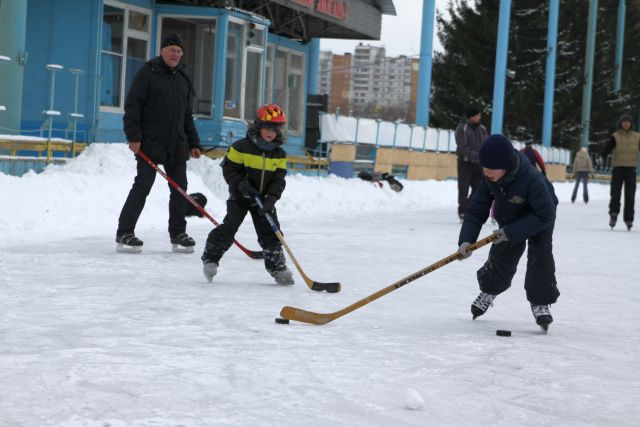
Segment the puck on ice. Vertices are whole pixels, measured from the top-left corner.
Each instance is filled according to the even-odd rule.
[[[510,337],[511,335],[511,331],[507,330],[496,330],[496,335],[499,336]]]
[[[275,323],[280,324],[289,324],[289,319],[281,318],[277,317],[279,318],[275,318]]]

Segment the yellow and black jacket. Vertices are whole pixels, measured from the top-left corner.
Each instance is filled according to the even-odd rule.
[[[239,182],[246,179],[254,187],[259,191],[262,197],[271,196],[279,199],[286,185],[285,178],[287,172],[286,168],[287,156],[285,151],[279,144],[271,151],[264,151],[257,147],[252,140],[256,137],[255,131],[251,129],[247,134],[246,138],[234,142],[229,148],[222,165],[224,178],[228,185],[231,198],[238,200],[243,199],[237,188]]]

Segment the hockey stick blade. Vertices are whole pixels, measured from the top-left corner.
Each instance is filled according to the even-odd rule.
[[[309,288],[314,291],[319,291],[317,292],[325,291],[329,293],[338,293],[341,289],[341,284],[338,282],[332,282],[328,283],[318,282],[311,279],[305,274],[296,258],[286,242],[282,233],[272,217],[269,213],[265,212],[264,216],[271,227],[274,233],[284,248],[294,264],[296,268]],[[263,203],[259,196],[255,196],[254,198],[260,209],[264,208]]]
[[[216,227],[220,225],[208,212],[201,207],[195,199],[194,199],[179,185],[152,161],[145,153],[140,150],[137,154],[142,159],[155,170],[174,188],[183,196],[203,215],[213,223]],[[264,255],[262,251],[252,251],[241,245],[238,241],[234,240],[234,244],[243,252],[252,259],[263,259]]]
[[[405,285],[410,283],[443,266],[448,264],[453,261],[461,259],[461,256],[457,251],[439,261],[388,286],[342,309],[332,313],[318,313],[288,306],[283,307],[280,313],[280,317],[291,320],[318,325],[322,325],[328,323],[353,311]],[[493,234],[469,246],[468,251],[473,251],[483,246],[496,240],[497,236]]]

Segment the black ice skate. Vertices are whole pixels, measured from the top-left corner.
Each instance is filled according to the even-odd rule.
[[[627,226],[628,231],[630,231],[632,229],[633,225],[634,224],[630,221],[625,221],[625,225]]]
[[[549,305],[533,305],[532,303],[531,308],[532,312],[537,324],[545,331],[547,331],[549,326],[553,321],[553,319],[550,310]]]
[[[211,283],[215,275],[217,274],[218,264],[214,262],[205,262],[203,266],[203,273],[206,279],[209,283]]]
[[[610,216],[609,225],[612,229],[614,228],[617,222],[617,214],[611,214]]]
[[[291,285],[295,284],[292,273],[289,269],[285,268],[284,270],[274,271],[269,271],[269,273],[275,280],[277,284],[286,285]]]
[[[116,250],[117,252],[126,253],[140,253],[142,250],[143,242],[134,235],[134,233],[126,233],[115,238],[117,243]]]
[[[180,234],[171,238],[172,248],[173,252],[184,253],[194,253],[195,241],[185,233]]]
[[[471,305],[471,313],[474,320],[478,317],[484,314],[492,304],[493,301],[496,297],[496,295],[489,294],[485,292],[481,292]]]

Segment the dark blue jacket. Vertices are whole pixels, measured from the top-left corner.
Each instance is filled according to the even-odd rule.
[[[552,185],[545,176],[538,171],[522,153],[514,150],[515,164],[500,181],[494,183],[484,177],[478,189],[471,198],[470,203],[464,215],[464,221],[460,232],[458,245],[464,242],[476,242],[483,224],[487,221],[493,199],[496,203],[496,220],[499,227],[503,228],[508,238],[508,244],[517,244],[539,233],[547,233],[552,234],[556,215],[556,208],[558,201]]]

